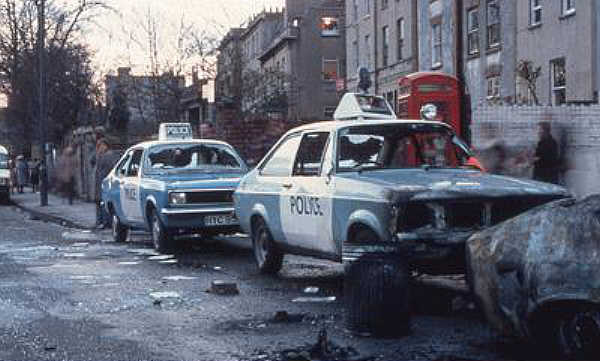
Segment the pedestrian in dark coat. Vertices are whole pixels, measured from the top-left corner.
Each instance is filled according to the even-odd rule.
[[[26,185],[28,181],[29,171],[27,163],[25,160],[23,155],[19,155],[17,158],[16,163],[17,186],[19,193],[23,193],[24,186]]]
[[[106,210],[102,207],[101,190],[102,181],[110,172],[118,160],[120,155],[115,151],[110,149],[110,144],[106,138],[102,138],[97,141],[96,148],[96,154],[94,158],[92,158],[92,166],[96,166],[95,175],[95,191],[96,213],[96,228],[105,228],[110,223],[108,214],[106,214]]]
[[[559,156],[558,145],[551,133],[551,126],[549,122],[543,122],[539,124],[539,136],[540,138],[536,148],[534,164],[533,177],[536,180],[551,183],[558,184],[559,172]]]

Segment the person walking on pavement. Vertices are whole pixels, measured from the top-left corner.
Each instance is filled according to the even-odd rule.
[[[539,140],[535,152],[533,175],[533,178],[540,181],[557,184],[558,183],[559,155],[557,142],[556,142],[551,133],[551,124],[548,122],[541,122],[539,125]]]
[[[72,205],[75,194],[75,162],[74,151],[71,146],[67,146],[64,150],[61,156],[57,166],[59,186],[62,194],[68,198],[69,205]]]
[[[30,175],[30,179],[32,186],[32,192],[35,193],[38,191],[39,179],[40,163],[38,159],[34,159],[34,162],[31,168]]]
[[[16,163],[17,186],[19,193],[23,193],[24,186],[27,185],[29,172],[27,163],[25,160],[23,155],[19,155],[17,158]]]
[[[17,184],[17,174],[16,169],[15,162],[12,158],[10,161],[9,159],[10,182],[10,192],[14,194],[16,191],[18,185]]]
[[[92,166],[96,166],[95,175],[95,191],[96,213],[96,228],[106,228],[109,223],[108,215],[106,213],[101,204],[101,187],[103,179],[106,177],[119,159],[119,154],[113,150],[110,149],[110,144],[106,138],[101,138],[97,141],[96,148],[96,155],[92,159]]]

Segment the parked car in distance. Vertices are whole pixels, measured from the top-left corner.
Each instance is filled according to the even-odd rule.
[[[172,251],[176,247],[174,236],[195,233],[207,236],[239,232],[239,224],[234,212],[232,195],[240,179],[247,171],[247,167],[234,148],[225,142],[203,139],[190,139],[191,130],[181,130],[186,127],[178,123],[162,124],[159,141],[144,142],[136,145],[127,150],[123,156],[102,183],[102,197],[103,205],[111,216],[113,237],[118,243],[126,240],[128,229],[144,229],[150,231],[155,248],[160,252]]]
[[[397,270],[437,274],[461,273],[465,271],[465,241],[474,233],[510,218],[528,209],[570,195],[564,188],[550,184],[484,173],[468,165],[470,150],[455,134],[450,126],[440,122],[419,120],[369,119],[365,116],[362,120],[330,121],[311,124],[292,129],[283,136],[255,168],[242,179],[234,195],[235,208],[242,229],[251,235],[256,262],[261,272],[274,273],[280,271],[285,253],[313,256],[349,263],[362,259],[373,258],[400,265]],[[368,271],[357,275],[368,279],[354,281],[362,288],[382,288],[356,294],[368,303],[366,295],[396,291],[385,289],[399,274],[388,272],[382,277],[391,279],[373,283]],[[380,312],[381,308],[372,306],[373,312]]]

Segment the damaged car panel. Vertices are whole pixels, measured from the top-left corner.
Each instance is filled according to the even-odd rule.
[[[242,180],[234,196],[236,211],[243,229],[251,234],[257,220],[265,222],[272,238],[272,246],[283,252],[317,256],[340,261],[354,261],[365,253],[380,252],[401,254],[411,260],[411,267],[427,273],[451,273],[464,271],[464,241],[475,232],[484,229],[538,205],[570,195],[561,187],[539,182],[483,173],[468,166],[466,162],[470,154],[448,126],[442,123],[418,121],[357,121],[317,123],[292,130],[281,140],[259,165]],[[376,238],[368,242],[355,240],[361,229],[369,229]]]
[[[557,347],[567,357],[580,357],[598,359],[600,335],[600,257],[600,196],[592,196],[580,201],[569,199],[559,200],[532,210],[498,225],[473,235],[467,242],[468,274],[471,287],[490,323],[502,333],[523,338],[532,338]]]

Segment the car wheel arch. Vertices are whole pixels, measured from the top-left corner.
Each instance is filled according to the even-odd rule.
[[[375,214],[366,210],[358,210],[351,214],[348,220],[346,228],[346,233],[343,238],[349,242],[352,242],[354,236],[362,229],[366,228],[372,231],[380,240],[385,238],[381,231],[383,229],[380,222]]]

